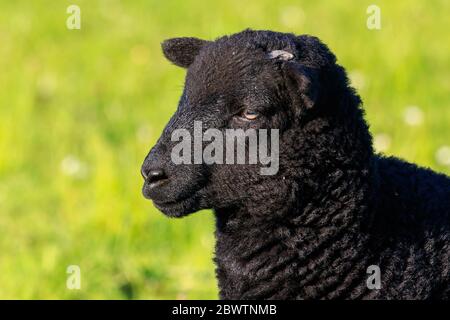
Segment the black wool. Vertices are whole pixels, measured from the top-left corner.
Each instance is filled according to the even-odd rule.
[[[187,68],[186,82],[179,106],[156,145],[147,156],[142,168],[146,181],[142,192],[162,211],[170,217],[180,217],[205,208],[212,208],[216,218],[216,236],[215,263],[221,299],[450,299],[450,178],[396,158],[375,154],[359,97],[349,85],[345,70],[336,63],[336,58],[324,44],[313,36],[246,30],[240,33],[210,41],[188,38],[171,39],[163,43],[164,55],[175,64]],[[192,132],[193,121],[202,121],[205,128],[279,129],[279,171],[274,175],[260,175],[259,165],[195,164],[174,165],[170,160],[172,146],[171,133],[176,129],[184,128]],[[367,287],[368,267],[377,265],[381,273],[380,290]],[[254,119],[245,119],[245,112],[258,116]],[[155,172],[164,172],[157,176],[165,178],[155,182]]]

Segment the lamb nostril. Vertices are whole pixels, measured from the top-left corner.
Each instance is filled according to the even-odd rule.
[[[153,170],[149,170],[151,171],[147,172],[147,176],[146,181],[147,179],[148,183],[153,183],[162,180],[167,179],[167,177],[165,173],[162,169],[157,169]]]

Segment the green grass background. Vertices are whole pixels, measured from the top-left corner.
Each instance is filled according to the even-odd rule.
[[[308,1],[238,0],[200,1],[196,0],[96,1],[0,1],[0,298],[40,299],[65,298],[163,299],[168,298],[218,298],[212,261],[214,221],[210,212],[205,211],[180,220],[167,219],[141,196],[142,179],[139,173],[141,162],[175,109],[182,88],[184,71],[165,61],[160,50],[160,42],[168,37],[193,36],[211,39],[249,27],[318,35],[335,52],[339,61],[349,72],[364,101],[372,132],[386,154],[393,154],[450,175],[450,166],[436,156],[443,147],[450,144],[449,1]],[[66,285],[66,267],[72,264],[79,265],[82,273],[81,290],[67,290]],[[366,8],[373,2],[381,8],[382,30],[368,30]],[[66,9],[72,3],[81,7],[81,30],[68,30]],[[417,125],[409,125],[404,119],[411,105],[418,107],[413,115]]]

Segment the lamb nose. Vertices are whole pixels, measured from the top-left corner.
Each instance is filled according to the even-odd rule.
[[[151,171],[147,172],[146,181],[147,179],[148,183],[152,183],[165,179],[167,179],[167,177],[165,173],[162,169],[155,169],[153,170],[149,170]]]
[[[165,175],[164,170],[160,169],[150,169],[146,166],[144,164],[141,168],[141,174],[144,179],[145,180],[149,179],[149,177],[155,181],[159,179],[158,177],[165,177]]]

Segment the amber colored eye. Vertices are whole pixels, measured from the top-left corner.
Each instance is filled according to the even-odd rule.
[[[251,111],[247,110],[242,113],[242,117],[243,117],[248,120],[256,120],[254,119],[258,118],[259,114],[256,112]]]

